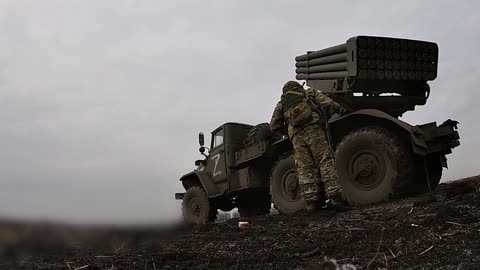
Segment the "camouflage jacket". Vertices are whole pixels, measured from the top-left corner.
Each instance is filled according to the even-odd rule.
[[[270,126],[273,131],[276,131],[281,133],[285,133],[285,130],[288,126],[288,135],[291,139],[299,131],[305,127],[315,123],[319,122],[321,116],[317,112],[313,112],[313,120],[305,125],[300,127],[294,127],[288,124],[285,117],[285,113],[283,107],[282,101],[279,101],[275,108],[270,122]],[[322,109],[327,113],[325,121],[329,120],[333,114],[338,113],[342,114],[347,110],[342,106],[335,102],[327,96],[312,88],[307,88],[309,89],[305,90],[307,96],[312,97],[315,101],[317,105],[322,107]]]

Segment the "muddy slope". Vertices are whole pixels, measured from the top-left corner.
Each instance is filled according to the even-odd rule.
[[[236,220],[205,226],[186,227],[177,225],[168,228],[142,229],[124,229],[78,228],[6,224],[0,227],[0,269],[198,269],[324,269],[320,264],[325,256],[335,258],[339,264],[353,264],[359,269],[480,269],[480,177],[474,177],[449,184],[443,184],[432,194],[369,207],[359,208],[340,213],[325,211],[313,215],[299,214],[289,216],[275,215],[249,219],[250,225],[247,229],[238,229]]]

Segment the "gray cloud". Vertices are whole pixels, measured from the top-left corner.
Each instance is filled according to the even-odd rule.
[[[445,174],[446,181],[479,173],[476,158],[478,130],[475,117],[480,112],[476,105],[480,95],[476,89],[476,77],[480,69],[475,52],[480,38],[477,27],[480,23],[477,1],[404,1],[396,3],[381,1],[346,1],[328,5],[313,1],[227,1],[26,1],[13,1],[0,2],[0,150],[0,215],[33,218],[46,218],[77,222],[148,222],[176,218],[181,207],[173,199],[173,193],[182,189],[178,177],[192,169],[194,160],[198,157],[196,135],[198,131],[208,132],[224,122],[231,121],[257,123],[268,121],[284,82],[294,77],[293,57],[306,51],[338,44],[357,34],[394,36],[436,41],[440,47],[440,77],[432,83],[432,96],[426,105],[406,114],[404,119],[412,123],[458,119],[461,123],[462,146],[450,156],[450,168]]]

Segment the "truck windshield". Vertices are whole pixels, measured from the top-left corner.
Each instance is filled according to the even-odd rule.
[[[215,148],[223,144],[223,129],[222,129],[218,131],[213,135],[213,143],[212,148]]]

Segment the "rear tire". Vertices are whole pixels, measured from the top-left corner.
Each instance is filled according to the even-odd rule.
[[[214,221],[216,219],[217,211],[216,209],[212,207],[202,187],[198,186],[191,186],[186,192],[183,199],[182,206],[182,210],[185,222],[189,223],[200,224],[205,224],[208,222]]]
[[[289,156],[279,160],[273,167],[270,179],[270,189],[273,203],[278,211],[283,214],[291,214],[296,212],[305,208],[306,204],[301,194],[301,188],[298,182],[298,174],[296,170],[295,162],[293,156]]]
[[[398,196],[404,194],[413,180],[414,169],[413,164],[414,160],[413,155],[409,147],[398,138],[387,130],[379,127],[369,127],[352,131],[349,135],[345,136],[337,148],[336,155],[336,166],[338,177],[338,184],[340,185],[343,198],[353,205],[364,205],[388,200],[393,196]]]

